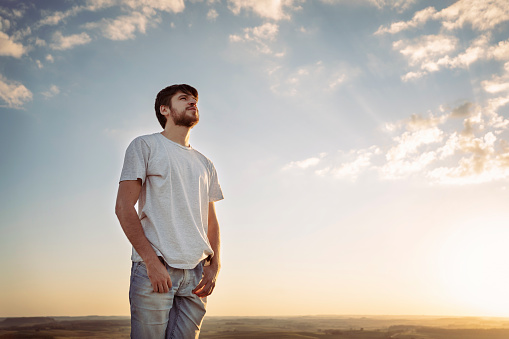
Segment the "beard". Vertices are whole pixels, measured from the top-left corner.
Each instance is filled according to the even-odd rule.
[[[196,115],[187,115],[187,109],[185,109],[181,111],[177,111],[171,108],[170,111],[170,115],[175,125],[180,126],[191,128],[196,125],[199,121],[199,116],[198,109],[196,109]]]

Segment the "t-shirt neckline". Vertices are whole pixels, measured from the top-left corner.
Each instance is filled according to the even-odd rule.
[[[166,137],[161,133],[160,132],[155,134],[159,134],[163,139],[172,144],[185,150],[191,150],[193,149],[191,145],[188,146],[190,147],[184,146],[171,140]]]

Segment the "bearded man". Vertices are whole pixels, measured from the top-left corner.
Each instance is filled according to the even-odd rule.
[[[167,86],[158,93],[155,102],[156,117],[163,128],[162,132],[138,137],[131,142],[126,151],[120,179],[115,211],[121,226],[132,246],[132,264],[129,295],[131,315],[131,338],[198,338],[200,329],[206,310],[206,297],[212,293],[220,267],[220,235],[214,202],[224,199],[213,163],[189,145],[190,130],[199,122],[198,95],[197,89],[185,84]],[[138,211],[134,208],[138,202]]]

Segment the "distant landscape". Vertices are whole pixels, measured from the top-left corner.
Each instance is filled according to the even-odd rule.
[[[200,338],[206,339],[219,338],[229,339],[244,338],[260,339],[283,338],[317,339],[321,338],[364,339],[392,338],[405,339],[509,339],[509,318],[452,317],[412,316],[301,316],[299,317],[206,317]],[[129,317],[111,317],[90,316],[86,317],[34,317],[0,318],[0,338],[129,338],[130,324]]]

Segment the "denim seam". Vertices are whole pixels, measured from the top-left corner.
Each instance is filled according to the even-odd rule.
[[[180,315],[180,304],[179,306],[180,301],[179,298],[174,297],[174,301],[173,301],[175,308],[176,314],[174,323],[177,324],[178,324],[179,319]],[[170,339],[174,338],[174,334],[177,327],[178,326],[174,325],[172,331],[170,335]]]

